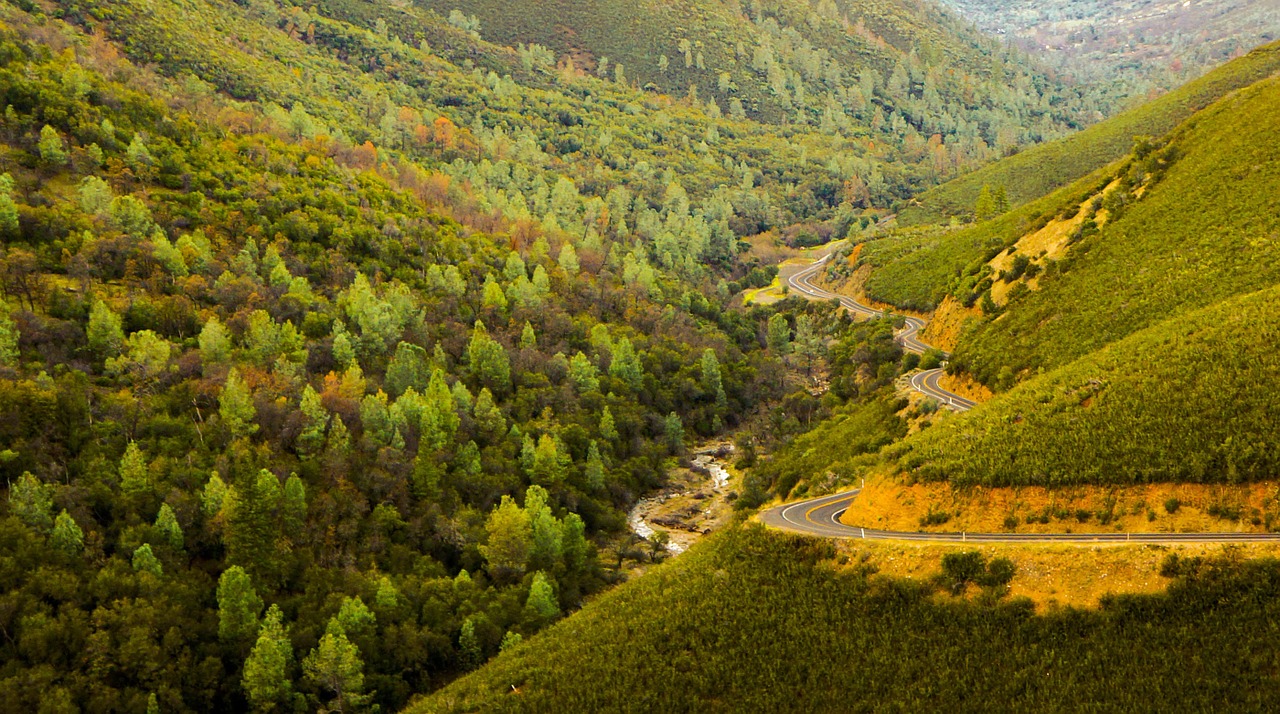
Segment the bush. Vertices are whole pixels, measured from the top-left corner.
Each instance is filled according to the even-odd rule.
[[[1171,515],[1175,513],[1179,510],[1181,503],[1179,499],[1175,497],[1169,497],[1164,503],[1164,508],[1167,513]]]

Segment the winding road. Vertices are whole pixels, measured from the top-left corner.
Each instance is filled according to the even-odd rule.
[[[820,537],[885,540],[941,542],[1004,543],[1040,543],[1053,542],[1083,544],[1106,543],[1223,543],[1280,542],[1280,533],[1243,533],[1221,532],[1187,533],[1128,533],[1118,532],[1096,533],[993,533],[889,531],[846,525],[840,519],[862,489],[854,489],[846,492],[780,505],[760,513],[759,519],[770,527]],[[854,313],[869,317],[881,317],[883,312],[813,285],[810,279],[826,266],[830,253],[786,279],[792,290],[809,298],[823,300],[838,299],[842,306]],[[937,382],[944,370],[936,369],[918,372],[911,377],[910,384],[914,389],[945,403],[960,412],[976,406],[974,402],[941,388]],[[907,317],[906,327],[896,335],[905,350],[920,353],[930,348],[916,337],[926,323],[917,318]]]
[[[885,312],[862,304],[850,298],[833,293],[812,284],[811,279],[826,266],[832,254],[829,253],[786,279],[791,290],[810,299],[821,300],[837,299],[843,307],[855,314],[870,318],[882,317]],[[912,388],[949,406],[958,411],[966,411],[974,407],[976,403],[941,387],[938,381],[945,371],[941,368],[920,371],[911,376],[910,383]],[[905,351],[921,354],[931,347],[920,340],[917,335],[925,326],[925,322],[918,318],[908,316],[904,327],[896,336]]]

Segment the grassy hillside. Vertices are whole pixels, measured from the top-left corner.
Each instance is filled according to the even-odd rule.
[[[1011,302],[1002,314],[966,333],[955,351],[954,364],[987,384],[1005,388],[1023,373],[1060,366],[1141,328],[1237,294],[1254,291],[1280,282],[1280,195],[1275,191],[1280,175],[1280,79],[1269,79],[1236,93],[1195,116],[1162,147],[1150,146],[1121,170],[1122,187],[1101,202],[1117,214],[1097,233],[1080,238],[1034,290]]]
[[[1028,381],[972,411],[947,419],[890,449],[910,475],[927,480],[948,479],[955,484],[1064,486],[1078,483],[1127,485],[1154,482],[1231,483],[1274,478],[1280,467],[1280,452],[1273,437],[1280,427],[1280,405],[1274,397],[1280,385],[1280,333],[1274,317],[1280,308],[1280,287],[1273,287],[1162,322],[1054,371]]]
[[[1264,709],[1277,682],[1272,622],[1280,611],[1280,566],[1273,562],[1206,568],[1162,594],[1112,598],[1095,611],[1060,610],[1035,616],[1027,603],[996,604],[996,600],[938,602],[932,587],[864,577],[856,566],[840,570],[817,563],[830,555],[829,545],[750,527],[723,533],[652,573],[597,600],[579,613],[409,709],[413,714],[480,711],[839,711],[867,709],[977,711],[996,709],[1130,711],[1158,710],[1175,701],[1179,708]]]
[[[982,186],[1004,187],[1014,206],[1043,196],[1086,175],[1123,156],[1130,148],[1136,135],[1160,136],[1173,129],[1188,117],[1232,91],[1256,82],[1280,70],[1280,43],[1273,43],[1257,49],[1149,103],[1144,104],[1061,140],[1032,148],[925,192],[899,213],[903,223],[931,222],[950,215],[970,216]]]

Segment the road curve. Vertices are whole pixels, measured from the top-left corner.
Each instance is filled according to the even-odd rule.
[[[1085,544],[1108,543],[1223,543],[1280,542],[1280,533],[1242,533],[1220,532],[1188,533],[1126,533],[1118,532],[1096,533],[1017,533],[919,532],[882,530],[846,525],[839,520],[861,489],[780,505],[762,512],[758,518],[770,527],[813,536],[852,539],[940,542],[1006,543],[1062,543]]]
[[[837,538],[940,542],[1010,543],[1042,543],[1051,542],[1084,544],[1130,542],[1135,543],[1223,543],[1280,542],[1280,533],[1241,533],[1219,532],[1193,533],[943,533],[879,530],[843,524],[840,519],[861,489],[855,489],[846,492],[780,505],[760,513],[759,519],[770,527],[815,536]],[[883,312],[813,285],[810,279],[826,266],[830,253],[787,278],[787,283],[793,291],[811,299],[828,300],[837,298],[843,307],[864,317],[881,317]],[[941,368],[914,373],[909,381],[913,389],[962,411],[972,408],[976,403],[940,387],[938,381],[943,373]],[[916,337],[926,323],[914,317],[906,317],[906,327],[896,335],[905,350],[919,353],[930,348]]]
[[[786,279],[791,290],[810,299],[823,300],[837,299],[844,308],[858,315],[870,318],[881,317],[885,312],[862,304],[850,298],[832,293],[812,284],[811,278],[825,267],[832,254],[829,253]],[[975,402],[942,388],[938,381],[944,372],[941,368],[915,373],[910,380],[912,388],[949,406],[958,411],[966,411],[976,406]],[[918,318],[907,316],[904,328],[895,335],[904,350],[920,354],[931,347],[920,340],[918,334],[926,324]]]

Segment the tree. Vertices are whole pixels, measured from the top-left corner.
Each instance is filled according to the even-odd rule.
[[[557,261],[561,268],[568,275],[572,277],[577,275],[580,269],[580,263],[575,249],[572,244],[566,242],[562,247]]]
[[[504,348],[490,337],[483,323],[477,319],[467,350],[470,370],[473,377],[496,393],[501,394],[506,392],[510,384],[510,366],[508,356]]]
[[[99,300],[94,302],[91,308],[86,333],[88,345],[95,355],[104,360],[119,355],[124,345],[124,334],[122,329],[120,317],[115,313],[103,302]]]
[[[996,188],[994,196],[995,215],[1000,215],[1008,211],[1010,207],[1009,201],[1005,187],[1001,185]]]
[[[599,428],[601,436],[607,440],[611,441],[615,441],[619,438],[619,434],[616,429],[614,418],[607,404],[602,409]]]
[[[237,485],[227,513],[226,541],[228,562],[241,566],[259,582],[270,584],[276,582],[280,561],[280,545],[279,512],[281,497],[281,488],[278,478],[268,470],[262,468],[254,478],[246,476]]]
[[[55,520],[50,538],[51,544],[55,550],[68,556],[77,556],[83,551],[84,543],[83,531],[64,508]]]
[[[630,340],[624,336],[614,347],[613,356],[609,369],[610,374],[624,382],[634,390],[640,389],[643,383],[643,368]]]
[[[321,639],[317,646],[303,661],[304,678],[323,694],[328,694],[327,711],[344,712],[358,710],[368,701],[369,697],[360,693],[364,686],[363,661],[357,648],[340,628],[331,628]]]
[[[537,571],[534,575],[524,610],[524,618],[528,621],[541,625],[546,624],[560,615],[560,609],[552,586],[544,571]]]
[[[289,476],[284,485],[281,504],[281,521],[283,531],[296,543],[301,537],[306,518],[307,508],[305,485],[295,472]]]
[[[488,275],[482,287],[482,307],[486,309],[491,309],[500,312],[505,311],[508,306],[508,298],[492,275]]]
[[[181,550],[184,545],[184,534],[171,507],[166,503],[161,505],[154,527],[168,545],[175,550]]]
[[[202,508],[206,516],[212,519],[220,514],[228,493],[228,488],[217,472],[213,471],[201,494]]]
[[[0,367],[12,368],[17,366],[19,355],[19,331],[16,325],[10,318],[6,311],[0,308]]]
[[[24,472],[17,482],[10,485],[9,498],[11,512],[30,528],[42,533],[46,532],[54,525],[51,513],[53,505],[52,498],[52,487],[41,482],[29,472]]]
[[[10,174],[6,173],[0,175],[0,236],[9,237],[16,237],[19,231],[19,216],[17,206],[13,198],[14,182]]]
[[[588,553],[588,544],[585,533],[586,526],[584,521],[578,514],[570,512],[564,518],[562,524],[562,546],[564,562],[570,572],[578,572],[586,565]]]
[[[230,335],[224,324],[214,315],[203,326],[198,338],[198,343],[203,365],[213,365],[227,362],[231,357],[232,344]]]
[[[525,502],[525,509],[529,514],[532,535],[530,559],[532,566],[542,569],[553,569],[560,561],[563,554],[563,534],[561,521],[554,517],[547,503],[549,493],[539,485],[533,485],[526,491]]]
[[[219,414],[228,431],[235,437],[251,435],[259,429],[255,421],[257,412],[248,386],[242,379],[238,370],[233,367],[229,372],[219,399]]]
[[[587,487],[592,490],[599,490],[603,488],[605,484],[605,467],[596,441],[592,440],[589,446],[587,459],[584,472]]]
[[[684,442],[684,431],[682,422],[678,414],[673,411],[664,419],[664,433],[667,441],[668,447],[671,453],[678,453],[683,450]]]
[[[598,370],[595,365],[583,352],[579,351],[569,360],[569,377],[579,394],[599,390]]]
[[[767,345],[770,351],[781,357],[789,354],[791,347],[791,330],[785,315],[776,312],[767,322]]]
[[[541,434],[534,451],[532,469],[530,474],[534,483],[556,486],[563,482],[566,469],[569,463],[569,457],[561,453],[555,438],[548,434]]]
[[[488,570],[495,579],[506,579],[520,576],[525,570],[531,553],[532,531],[528,512],[521,508],[510,496],[504,495],[499,505],[490,514],[486,522],[487,542],[479,547],[480,553],[486,560]]]
[[[268,712],[287,708],[293,688],[290,672],[294,655],[287,627],[283,623],[283,616],[278,606],[272,603],[264,618],[257,640],[245,662],[242,684],[251,706],[257,711]]]
[[[256,592],[249,575],[242,567],[233,564],[220,575],[217,591],[219,622],[219,637],[224,641],[234,643],[246,642],[259,628],[258,618],[263,606],[263,602]]]
[[[323,405],[320,395],[309,384],[304,387],[300,400],[299,411],[303,418],[302,428],[296,439],[296,447],[299,454],[306,456],[313,455],[319,452],[323,447],[330,418],[329,412]]]
[[[479,666],[483,661],[483,654],[479,640],[476,634],[473,618],[468,617],[463,623],[460,630],[458,644],[461,662],[464,669],[470,670]]]
[[[720,366],[714,350],[708,348],[703,351],[701,362],[701,380],[704,391],[714,396],[717,406],[722,407],[726,405],[726,396],[723,387]]]
[[[491,391],[487,388],[482,388],[475,402],[473,413],[475,421],[481,432],[489,438],[493,439],[505,433],[507,428],[506,420],[501,410],[496,404]]]
[[[975,221],[982,222],[990,219],[996,215],[996,202],[989,185],[984,184],[975,205]]]
[[[532,350],[537,348],[537,340],[535,331],[530,323],[526,321],[523,328],[519,345],[521,349],[525,349]]]
[[[37,148],[43,163],[51,167],[60,167],[66,165],[70,159],[66,150],[64,141],[56,129],[49,125],[45,125],[40,132]]]
[[[148,466],[145,456],[134,441],[130,441],[127,445],[119,465],[119,474],[122,492],[131,497],[136,498],[151,492],[152,488]]]
[[[411,387],[420,392],[426,388],[430,375],[430,361],[425,349],[417,345],[405,342],[399,342],[391,360],[388,364],[383,386],[390,397],[397,398]]]
[[[158,577],[162,575],[163,571],[162,565],[158,559],[154,554],[150,545],[145,543],[134,551],[132,558],[132,567],[137,572],[146,572]]]

